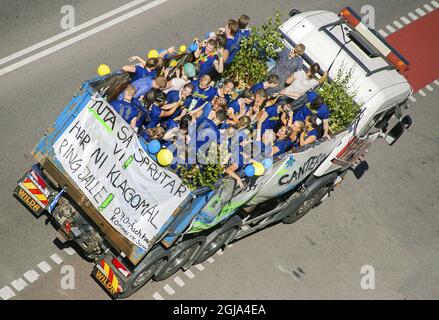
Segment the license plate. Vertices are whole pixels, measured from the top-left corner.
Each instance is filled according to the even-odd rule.
[[[15,190],[14,194],[21,200],[21,202],[25,204],[30,210],[36,214],[40,214],[44,211],[45,207],[40,203],[36,200],[34,199],[32,195],[28,193],[28,190],[23,188],[19,185]]]

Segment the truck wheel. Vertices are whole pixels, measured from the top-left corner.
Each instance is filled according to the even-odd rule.
[[[325,195],[329,190],[332,185],[331,183],[330,185],[326,186],[323,187],[306,199],[295,212],[292,213],[286,216],[282,221],[285,224],[291,224],[297,221],[303,217],[313,208],[320,203],[320,201]]]
[[[132,281],[128,285],[126,290],[119,295],[118,298],[123,299],[129,297],[142,288],[145,284],[151,280],[153,276],[159,268],[165,261],[166,257],[162,257],[145,265],[142,269],[134,279],[129,279]]]
[[[214,231],[213,233],[209,235],[206,242],[201,249],[199,255],[194,263],[194,264],[198,264],[204,262],[214,254],[225,244],[232,240],[236,234],[238,230],[238,226],[232,226],[223,230]]]
[[[174,274],[194,256],[198,251],[205,237],[198,237],[193,239],[187,240],[179,244],[175,248],[169,249],[173,251],[166,264],[162,268],[158,275],[153,279],[156,281],[160,281],[164,280],[168,278]]]

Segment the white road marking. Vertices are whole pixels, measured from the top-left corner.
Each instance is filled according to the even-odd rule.
[[[166,284],[163,288],[169,295],[173,295],[175,294],[175,290],[168,284]]]
[[[73,28],[35,44],[8,56],[0,59],[0,66],[8,62],[30,53],[34,51],[64,38],[79,31],[89,27],[95,24],[111,17],[122,12],[140,4],[148,0],[136,0],[127,4],[95,18],[88,21]]]
[[[111,27],[117,24],[147,11],[169,0],[155,0],[143,6],[125,14],[107,22],[95,28],[85,32],[40,52],[2,69],[0,69],[0,76],[4,75],[35,61],[69,46],[77,42],[87,38],[95,34]]]
[[[31,270],[27,272],[24,275],[24,276],[30,283],[34,283],[39,278],[39,274],[34,270]]]
[[[431,4],[437,8],[439,8],[439,3],[437,1],[433,0],[432,2],[431,0]]]
[[[220,256],[224,254],[224,251],[221,249],[220,249],[215,253]]]
[[[439,81],[437,80],[435,80],[434,82],[438,87],[439,85]]]
[[[427,85],[426,87],[430,92],[434,91],[434,89],[431,85]]]
[[[202,264],[198,264],[194,266],[200,271],[203,271],[205,269],[203,265]]]
[[[12,281],[11,284],[16,290],[20,292],[21,291],[28,285],[22,278],[19,278],[19,279]]]
[[[433,10],[433,9],[430,5],[426,4],[425,3],[424,7],[427,11],[432,12]]]
[[[409,98],[412,102],[416,102],[417,101],[413,96],[409,96],[411,97]]]
[[[185,282],[178,276],[174,278],[174,281],[178,286],[183,287],[185,286]]]
[[[416,15],[411,12],[407,14],[409,15],[408,16],[413,20],[417,20],[418,18]]]
[[[194,273],[192,271],[188,270],[187,270],[184,272],[189,279],[194,279],[195,277]]]
[[[57,264],[61,264],[63,261],[61,257],[60,257],[55,253],[56,254],[53,254],[49,257]]]
[[[69,247],[62,250],[67,253],[67,254],[71,256],[72,255],[76,254],[76,252],[73,248]]]
[[[166,300],[157,292],[153,294],[153,298],[156,300]]]
[[[401,19],[406,25],[410,24],[410,20],[405,17],[401,17]]]
[[[397,28],[401,29],[403,26],[400,22],[395,20],[393,23]]]
[[[207,260],[207,262],[208,262],[212,264],[215,260],[211,257],[210,256]]]
[[[230,244],[226,247],[231,248],[233,247],[233,244]]]
[[[385,38],[386,37],[389,35],[383,30],[381,29],[377,32],[379,32],[381,36]]]
[[[43,271],[45,273],[47,273],[52,270],[52,268],[47,262],[43,261],[41,263],[37,265],[39,269]]]
[[[390,33],[394,33],[396,31],[391,25],[387,25],[386,27],[389,32],[390,30]]]
[[[3,300],[8,300],[13,297],[15,296],[15,292],[8,286],[4,286],[1,290],[0,288],[0,298]]]
[[[425,97],[426,95],[426,94],[423,90],[419,90],[418,92],[421,96]]]
[[[421,17],[425,15],[426,13],[420,8],[419,8],[415,10],[417,14],[421,16]]]

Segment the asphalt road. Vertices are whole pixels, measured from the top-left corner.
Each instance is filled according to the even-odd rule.
[[[439,187],[439,112],[437,105],[439,86],[425,97],[416,95],[417,103],[410,103],[414,125],[395,147],[389,147],[381,141],[372,147],[367,158],[369,169],[359,181],[352,174],[320,207],[293,226],[277,225],[236,243],[221,255],[215,255],[214,261],[203,263],[204,269],[191,268],[193,279],[180,271],[177,275],[184,283],[170,279],[160,283],[151,282],[132,299],[152,299],[157,292],[165,299],[252,299],[351,298],[430,299],[439,298],[438,246],[439,228],[439,198],[436,191]],[[250,14],[254,23],[260,23],[277,9],[287,12],[294,6],[304,11],[318,8],[338,11],[341,5],[335,1],[233,1],[170,0],[154,8],[0,77],[0,112],[2,141],[0,223],[0,291],[4,285],[12,288],[16,299],[109,299],[89,276],[92,266],[77,255],[68,255],[54,244],[55,233],[51,226],[44,223],[44,219],[36,220],[11,196],[16,182],[33,163],[30,152],[46,128],[57,116],[83,81],[94,76],[99,63],[108,63],[114,70],[126,63],[129,56],[142,55],[150,48],[160,48],[189,42],[193,36],[200,36],[242,13]],[[122,1],[45,1],[6,1],[1,10],[0,20],[1,58],[60,33],[60,9],[65,3],[75,6],[77,25],[126,4]],[[421,6],[427,2],[407,0],[403,1],[367,1],[376,9],[376,27],[381,28]],[[360,285],[361,268],[366,265],[375,267],[376,285],[374,290],[363,290]],[[76,281],[74,290],[63,290],[60,286],[62,266],[74,266]],[[23,275],[32,270],[39,272],[39,278],[32,283]],[[44,260],[52,266],[46,275],[37,267]],[[347,1],[342,5],[352,5],[358,12],[364,3],[360,1]],[[33,55],[29,54],[3,65],[0,69]],[[63,261],[58,265],[49,257],[56,253]],[[21,279],[13,284],[24,288],[18,291],[10,282]]]

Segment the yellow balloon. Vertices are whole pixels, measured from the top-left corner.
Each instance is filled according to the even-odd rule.
[[[150,50],[148,54],[148,58],[158,58],[159,56],[159,55],[158,51],[153,49],[154,50]]]
[[[109,66],[105,64],[100,64],[98,68],[98,72],[99,76],[104,76],[111,73],[111,70]]]
[[[170,65],[171,67],[175,67],[177,65],[177,61],[175,60],[171,60]]]
[[[166,149],[163,149],[159,151],[157,155],[157,160],[160,165],[164,167],[168,166],[172,163],[173,159],[173,154],[170,150]]]
[[[262,176],[265,172],[265,168],[263,164],[258,162],[254,162],[256,163],[253,163],[253,165],[255,169],[255,176]]]
[[[181,45],[179,49],[180,52],[186,52],[187,48],[185,45]]]

